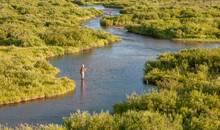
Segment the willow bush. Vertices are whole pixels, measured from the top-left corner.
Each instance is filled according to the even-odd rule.
[[[155,60],[146,62],[144,80],[148,83],[158,86],[158,89],[150,93],[138,94],[133,94],[125,101],[114,105],[113,113],[111,115],[107,112],[95,113],[91,114],[87,112],[76,112],[67,117],[64,118],[64,123],[59,126],[53,124],[49,125],[34,126],[22,125],[21,128],[27,128],[32,129],[36,128],[47,129],[52,128],[50,129],[85,130],[143,130],[200,130],[218,130],[220,126],[219,114],[220,110],[220,100],[219,93],[220,95],[219,64],[219,58],[220,48],[213,49],[200,49],[184,50],[174,53],[165,53],[161,55]],[[36,68],[29,66],[25,67],[35,69],[39,67],[44,69],[41,69],[42,73],[56,73],[56,71],[42,61],[37,61],[32,63]],[[19,83],[30,83],[25,78]],[[44,71],[46,69],[51,71]],[[1,128],[7,128],[6,126]]]
[[[182,117],[182,128],[187,130],[189,129],[193,130],[202,129],[212,129],[217,130],[220,126],[219,116],[220,108],[220,82],[219,78],[220,74],[219,69],[220,71],[220,56],[219,58],[220,51],[220,47],[215,49],[201,49],[183,50],[179,52],[175,53],[166,53],[159,56],[156,60],[147,62],[145,66],[145,74],[144,79],[147,83],[152,84],[158,86],[159,90],[155,90],[155,92],[150,93],[146,93],[142,95],[135,94],[130,96],[126,102],[119,103],[114,106],[114,112],[119,114],[128,111],[132,110],[139,111],[147,111],[158,112],[172,119],[176,119],[178,117]]]
[[[59,70],[51,65],[46,60],[46,58],[63,55],[67,53],[75,53],[85,49],[107,45],[118,40],[118,37],[112,35],[106,32],[99,30],[94,30],[80,26],[81,24],[90,18],[92,18],[102,14],[102,11],[99,11],[92,8],[88,9],[80,8],[79,6],[68,0],[34,0],[36,1],[28,0],[17,1],[15,0],[1,0],[0,19],[0,90],[0,105],[15,103],[41,98],[46,98],[62,94],[74,90],[75,86],[74,81],[71,80],[65,77],[57,77]]]
[[[121,16],[106,16],[102,18],[101,23],[104,26],[123,26],[127,28],[129,32],[131,32],[156,38],[169,39],[185,42],[219,42],[220,36],[219,34],[220,30],[219,26],[220,6],[220,2],[216,0],[209,1],[199,0],[161,0],[157,1],[153,0],[109,0],[102,0],[104,1],[96,0],[82,0],[82,3],[97,3],[104,4],[104,6],[116,8],[121,8]]]
[[[114,112],[111,114],[105,112],[90,114],[86,112],[81,112],[79,111],[64,119],[64,125],[66,129],[84,129],[88,130],[105,129],[114,129],[118,130],[131,129],[137,130],[142,129],[168,130],[172,129],[179,130],[217,130],[220,126],[219,116],[220,108],[220,103],[219,92],[220,88],[219,71],[219,58],[220,48],[214,49],[199,49],[185,50],[175,53],[164,53],[155,60],[146,62],[145,69],[145,81],[150,84],[157,85],[158,89],[150,93],[145,93],[141,95],[137,94],[133,94],[125,101],[114,105]]]
[[[105,112],[106,113],[103,112],[99,114],[94,113],[92,115],[86,112],[80,112],[80,111],[76,113],[65,119],[64,120],[64,125],[67,129],[88,130],[143,130],[141,129],[150,130],[154,129],[159,130],[180,130],[182,129],[178,118],[176,120],[171,122],[170,119],[156,112],[140,111],[139,112],[133,111],[129,111],[122,114],[111,115]]]

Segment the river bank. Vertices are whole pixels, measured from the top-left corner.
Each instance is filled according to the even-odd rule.
[[[55,46],[51,47],[40,47],[42,48],[36,47],[22,47],[24,48],[16,47],[0,47],[0,52],[3,59],[11,60],[15,58],[21,58],[23,62],[24,61],[31,59],[31,61],[43,61],[47,59],[50,59],[54,57],[61,56],[69,54],[73,54],[88,50],[95,48],[102,47],[114,43],[119,40],[118,39],[113,37],[112,39],[103,40],[99,40],[97,43],[93,43],[90,45],[82,47],[62,47]],[[66,82],[61,84],[64,84],[58,88],[57,87],[58,91],[61,88],[66,88],[61,91],[53,93],[48,93],[44,92],[41,94],[36,94],[32,96],[28,97],[24,96],[18,97],[16,95],[16,99],[12,99],[14,95],[6,96],[2,96],[5,94],[2,94],[4,92],[3,88],[2,91],[0,100],[0,106],[2,106],[12,104],[16,104],[33,100],[41,99],[46,98],[50,98],[55,96],[62,95],[68,92],[73,91],[75,87],[75,83],[71,80],[67,78],[66,77]],[[55,71],[54,76],[58,75],[59,69],[53,67],[48,63],[44,63],[53,68],[53,71]],[[21,55],[28,55],[26,58]],[[28,63],[23,65],[26,66],[30,64]],[[34,66],[36,64],[32,64],[34,68]],[[21,61],[17,61],[15,62],[19,62]],[[4,51],[7,50],[7,52]],[[49,73],[51,72],[46,72]],[[66,87],[69,86],[71,87]],[[50,90],[53,91],[55,90]],[[10,93],[12,92],[11,90]],[[4,93],[6,94],[7,92]]]
[[[68,117],[70,113],[74,113],[79,109],[83,111],[88,111],[91,113],[95,112],[108,111],[112,112],[113,110],[112,106],[115,104],[126,100],[126,95],[129,95],[134,92],[138,93],[151,92],[154,88],[154,86],[142,84],[144,64],[146,60],[148,61],[154,59],[159,55],[167,51],[174,52],[182,49],[197,48],[212,48],[219,47],[219,44],[177,44],[168,40],[152,39],[154,38],[145,37],[131,33],[129,33],[125,30],[116,28],[102,28],[100,25],[100,18],[96,18],[89,21],[85,24],[86,27],[96,29],[100,29],[121,37],[119,44],[114,44],[104,47],[81,52],[73,55],[64,55],[64,49],[52,49],[49,51],[42,49],[40,53],[37,48],[32,52],[35,52],[37,56],[42,56],[42,54],[52,55],[55,53],[61,55],[53,58],[49,58],[49,63],[60,69],[59,77],[67,77],[75,80],[76,86],[75,91],[65,96],[48,100],[39,100],[23,104],[1,107],[0,110],[0,121],[3,125],[8,122],[11,126],[16,126],[23,123],[36,124],[46,124],[51,123],[62,124],[63,122],[62,117]],[[87,78],[83,87],[79,75],[79,66],[83,63],[93,70],[88,73]],[[25,53],[13,53],[13,55],[19,55],[21,56]],[[32,53],[25,54],[28,56],[34,55]],[[49,53],[53,50],[54,50],[54,53]],[[8,51],[6,49],[2,52]],[[31,52],[30,49],[26,49]],[[20,51],[25,51],[21,49]]]
[[[107,7],[111,7],[120,8],[121,16],[109,16],[103,17],[101,21],[102,25],[107,27],[110,26],[122,26],[126,28],[130,32],[138,34],[155,38],[164,39],[168,39],[180,42],[186,43],[188,42],[197,44],[198,43],[214,43],[220,42],[219,27],[219,16],[218,18],[219,7],[218,9],[219,2],[215,1],[210,4],[208,2],[194,1],[188,1],[184,2],[180,1],[176,2],[172,1],[162,1],[158,2],[148,1],[143,1],[135,2],[131,0],[124,0],[102,1],[85,1],[81,0],[81,4],[93,4],[101,3]]]
[[[1,34],[0,60],[1,60],[0,67],[0,72],[1,76],[0,79],[1,83],[0,102],[0,106],[3,106],[11,104],[16,104],[32,100],[50,98],[55,96],[62,95],[75,89],[75,84],[73,80],[66,77],[57,77],[60,71],[45,60],[54,57],[69,54],[78,53],[92,48],[103,47],[119,40],[119,38],[105,32],[98,30],[94,30],[83,27],[80,26],[80,23],[84,22],[90,18],[94,18],[101,15],[102,11],[91,9],[83,9],[70,2],[59,2],[55,3],[34,1],[36,2],[26,1],[28,3],[22,2],[18,3],[8,2],[3,2],[4,7],[0,13],[3,16],[7,15],[3,11],[11,12],[11,15],[15,20],[9,23],[7,18],[2,21],[0,30]],[[55,17],[43,12],[45,6],[46,7],[55,14],[57,20],[53,21],[48,21],[48,19],[52,19]],[[25,19],[26,14],[31,13],[32,16],[38,20],[33,21]],[[61,15],[59,11],[65,11],[70,9],[73,13],[66,13],[66,15]],[[17,12],[18,8],[16,8],[21,6],[25,8],[26,12]],[[66,22],[63,18],[67,16],[70,21]],[[13,6],[15,8],[9,8],[9,6]],[[76,21],[72,21],[73,16]],[[24,19],[19,19],[19,17],[23,17]]]

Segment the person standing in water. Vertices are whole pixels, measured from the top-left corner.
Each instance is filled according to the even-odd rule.
[[[82,80],[84,80],[85,76],[86,69],[84,64],[82,64],[80,69],[81,79]]]

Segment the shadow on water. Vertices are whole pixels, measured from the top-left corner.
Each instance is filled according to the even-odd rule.
[[[85,98],[86,94],[87,85],[88,85],[86,80],[81,80],[80,89],[80,100],[83,100]]]
[[[21,123],[62,123],[62,117],[69,116],[69,114],[76,111],[77,109],[89,111],[89,112],[112,111],[112,105],[126,99],[126,96],[134,92],[138,93],[149,92],[155,87],[143,84],[143,72],[145,61],[155,59],[160,54],[167,51],[174,52],[181,49],[205,47],[208,48],[220,47],[220,44],[177,44],[168,40],[161,40],[145,37],[127,32],[125,29],[113,28],[102,28],[100,25],[100,18],[96,18],[87,22],[84,26],[95,29],[102,29],[116,35],[120,36],[122,40],[120,43],[79,53],[74,55],[67,55],[50,59],[50,63],[62,70],[59,76],[66,76],[76,81],[76,90],[64,96],[46,100],[39,100],[17,105],[0,107],[0,123],[8,123],[12,126]],[[86,80],[81,81],[79,72],[80,66],[82,63],[92,70],[86,73]],[[99,9],[105,10],[104,6],[98,6]],[[119,10],[114,10],[114,14],[118,15]]]

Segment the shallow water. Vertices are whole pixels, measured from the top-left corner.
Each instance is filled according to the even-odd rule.
[[[126,99],[126,96],[134,92],[139,93],[147,92],[151,91],[154,87],[149,85],[144,85],[142,81],[144,65],[145,61],[155,59],[160,54],[167,51],[172,52],[187,48],[195,48],[204,47],[209,48],[220,47],[220,44],[179,44],[166,40],[159,40],[138,35],[126,32],[124,29],[112,28],[102,28],[99,23],[100,17],[87,22],[84,26],[95,29],[103,29],[121,37],[123,39],[119,43],[100,48],[99,48],[73,55],[68,55],[51,59],[50,63],[57,67],[61,70],[60,76],[66,76],[75,80],[77,85],[75,91],[59,97],[51,99],[34,101],[22,104],[0,107],[0,123],[4,124],[8,122],[12,126],[21,123],[29,123],[33,124],[42,123],[62,123],[62,117],[67,116],[71,113],[76,111],[77,109],[89,111],[89,112],[112,111],[112,105]],[[90,69],[86,76],[85,82],[81,82],[79,73],[79,69],[82,62]],[[113,15],[119,15],[119,10],[111,11]],[[98,5],[98,9],[106,10],[110,10]]]

